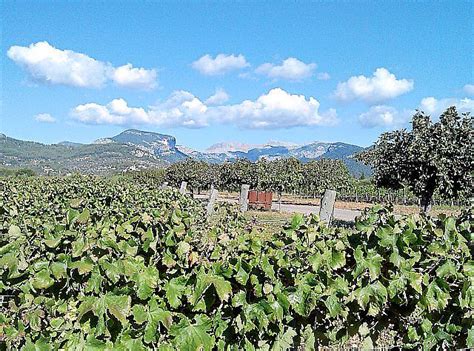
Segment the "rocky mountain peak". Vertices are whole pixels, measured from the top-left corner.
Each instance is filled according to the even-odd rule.
[[[159,151],[159,152],[175,150],[176,146],[176,141],[175,137],[168,135],[152,132],[144,131],[133,129],[129,129],[111,138],[110,139],[116,142],[124,144],[129,144],[143,148],[155,154]]]
[[[260,145],[253,144],[249,144],[237,142],[221,142],[212,145],[205,150],[206,153],[215,154],[234,152],[238,151],[245,152],[249,151],[249,150],[259,146]]]
[[[86,170],[93,173],[102,173],[128,169],[129,167],[148,168],[171,163],[191,157],[195,159],[213,163],[219,163],[243,158],[253,162],[263,158],[270,160],[290,157],[294,157],[304,162],[325,158],[342,160],[354,175],[371,174],[370,168],[354,159],[353,155],[365,149],[359,146],[343,143],[315,142],[303,145],[297,145],[293,143],[277,141],[270,141],[264,144],[247,144],[239,142],[224,142],[213,145],[203,152],[193,150],[183,145],[176,145],[176,138],[169,135],[133,129],[128,129],[115,136],[98,139],[91,145],[68,142],[62,142],[57,145],[47,145],[13,139],[0,133],[0,165],[13,165],[19,167],[31,167],[37,171],[41,162],[48,166],[56,162],[57,171],[68,171]],[[112,151],[118,158],[113,161],[108,157]],[[3,150],[8,150],[8,155]],[[64,166],[65,161],[69,166]]]

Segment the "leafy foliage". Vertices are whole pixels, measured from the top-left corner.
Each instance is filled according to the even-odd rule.
[[[172,185],[179,187],[182,181],[186,181],[188,186],[191,190],[191,191],[203,189],[208,189],[213,184],[218,184],[218,178],[217,165],[209,164],[203,161],[199,161],[194,159],[185,159],[187,160],[175,163],[167,167],[165,176],[165,180],[169,182]]]
[[[239,191],[242,184],[248,184],[251,188],[255,188],[258,184],[258,173],[256,163],[252,163],[252,162],[245,159],[239,159],[234,162],[227,162],[223,164],[219,167],[220,184],[219,184],[222,189],[233,191]],[[261,172],[262,168],[259,169]]]
[[[311,161],[303,166],[302,175],[302,182],[301,191],[302,193],[311,195],[324,193],[325,189],[330,189],[340,191],[348,189],[353,181],[356,180],[351,177],[347,168],[342,161],[336,160],[322,159],[317,161]]]
[[[474,276],[472,215],[469,211],[459,218],[441,216],[437,219],[417,215],[397,219],[386,209],[376,206],[357,220],[353,230],[326,227],[316,216],[304,217],[297,214],[286,227],[266,240],[231,207],[221,207],[218,212],[221,217],[205,222],[203,205],[172,190],[157,190],[156,186],[123,178],[109,179],[86,177],[62,178],[13,178],[0,181],[0,294],[14,296],[0,310],[0,338],[10,348],[29,350],[56,349],[139,350],[149,349],[178,350],[290,350],[302,345],[309,350],[325,345],[346,345],[357,336],[361,345],[402,344],[411,348],[454,347],[473,347]]]
[[[325,159],[303,163],[295,158],[278,159],[269,161],[263,158],[254,163],[244,159],[239,159],[234,162],[227,162],[221,165],[211,164],[191,159],[171,165],[166,170],[166,180],[175,186],[179,186],[182,181],[186,181],[192,189],[207,189],[212,184],[223,190],[238,191],[242,184],[249,184],[252,189],[256,189],[284,193],[316,194],[320,195],[328,188],[337,190],[348,189],[352,178],[347,168],[342,161]]]
[[[383,134],[371,150],[361,154],[359,158],[374,168],[374,178],[376,185],[397,189],[407,185],[421,200],[421,204],[425,211],[429,210],[431,199],[435,191],[448,198],[456,198],[464,193],[468,196],[472,196],[474,189],[474,184],[472,178],[472,168],[474,163],[473,152],[473,136],[472,119],[469,114],[459,115],[455,107],[449,107],[440,117],[439,121],[434,123],[430,121],[430,117],[421,112],[417,112],[413,117],[413,131],[400,130]]]
[[[23,176],[33,176],[36,174],[33,170],[26,168],[13,169],[5,168],[1,167],[3,168],[0,168],[0,177],[5,177],[10,176],[14,177]]]

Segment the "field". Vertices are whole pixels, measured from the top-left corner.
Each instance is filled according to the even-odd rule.
[[[204,204],[173,189],[161,190],[143,179],[126,177],[108,178],[74,176],[63,178],[6,178],[0,181],[0,273],[2,277],[0,293],[5,301],[0,309],[0,339],[5,349],[44,350],[58,349],[95,350],[238,350],[286,350],[295,349],[314,350],[323,347],[358,346],[364,348],[395,346],[418,349],[474,347],[474,277],[472,213],[465,211],[456,217],[415,215],[396,217],[382,206],[374,206],[349,226],[344,225],[328,227],[315,216],[310,216],[252,212],[242,215],[233,204],[219,204],[211,217],[206,217]]]

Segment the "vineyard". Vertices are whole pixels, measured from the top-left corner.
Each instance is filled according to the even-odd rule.
[[[189,189],[194,193],[209,189],[212,185],[222,191],[236,192],[240,190],[241,184],[249,184],[252,189],[272,191],[278,194],[289,194],[302,198],[320,198],[326,189],[336,190],[338,199],[343,201],[373,203],[389,203],[403,205],[418,205],[420,199],[407,187],[395,190],[376,186],[371,178],[358,179],[351,176],[347,168],[342,161],[325,159],[304,163],[292,158],[270,161],[263,159],[253,163],[246,160],[239,160],[222,164],[211,164],[191,159],[176,163],[163,170],[133,172],[127,173],[130,177],[136,180],[148,181],[158,185],[167,182],[175,187],[179,187],[182,181],[186,181]],[[433,205],[464,206],[469,204],[470,190],[456,199],[450,198],[435,192],[433,198]]]
[[[0,351],[474,351],[474,0],[265,0],[20,0],[0,0]]]
[[[76,176],[61,178],[50,177],[6,178],[0,181],[0,293],[3,303],[0,307],[0,348],[31,350],[258,350],[314,350],[323,347],[357,346],[368,349],[379,346],[419,349],[474,347],[474,240],[472,211],[468,210],[458,217],[416,215],[396,217],[386,208],[375,206],[357,219],[354,228],[328,227],[315,216],[296,215],[281,230],[269,233],[252,224],[230,205],[218,205],[213,216],[206,219],[204,205],[172,189],[160,189],[155,180],[169,175],[159,173],[107,178]],[[228,179],[226,187],[232,188],[253,171],[245,170],[241,174],[224,164]],[[297,190],[286,182],[291,173],[279,172],[280,191]],[[273,179],[258,177],[254,186],[273,186]],[[207,178],[201,178],[202,183],[189,183],[194,190],[205,189]],[[284,162],[275,164],[281,170],[289,166]]]

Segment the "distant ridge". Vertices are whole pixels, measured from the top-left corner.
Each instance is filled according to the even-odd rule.
[[[175,136],[134,129],[128,129],[115,136],[102,138],[90,144],[84,144],[66,141],[50,145],[10,138],[0,132],[0,166],[15,168],[25,167],[30,168],[41,174],[65,174],[76,172],[91,174],[110,174],[124,171],[162,167],[168,164],[189,158],[193,158],[213,163],[219,163],[235,160],[239,158],[247,159],[253,162],[263,158],[271,160],[281,158],[294,157],[304,162],[325,158],[342,160],[354,176],[371,175],[371,169],[353,158],[355,154],[365,149],[361,147],[341,142],[332,143],[322,142],[315,142],[304,145],[298,145],[293,143],[274,141],[259,145],[251,145],[237,142],[229,143],[219,143],[212,146],[204,152],[195,151],[183,145],[177,145]]]
[[[77,147],[83,145],[82,143],[79,143],[67,141],[61,141],[63,142],[59,142],[58,145],[60,145],[72,147]]]

